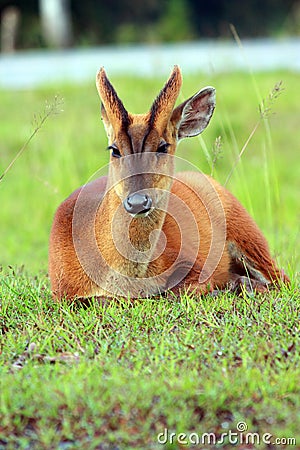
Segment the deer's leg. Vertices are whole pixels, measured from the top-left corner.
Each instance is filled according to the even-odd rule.
[[[256,279],[241,275],[233,274],[232,275],[228,285],[229,290],[239,295],[244,292],[251,294],[255,292],[256,293],[263,293],[268,292],[270,283],[268,282],[263,282]]]
[[[248,239],[247,245],[243,248],[235,242],[228,242],[228,249],[230,256],[230,283],[234,290],[238,284],[244,284],[252,290],[259,292],[265,291],[270,284],[277,285],[281,282],[289,283],[289,280],[282,270],[278,269],[273,259],[271,257],[267,245],[262,245],[261,241],[259,241],[259,246],[255,240]]]

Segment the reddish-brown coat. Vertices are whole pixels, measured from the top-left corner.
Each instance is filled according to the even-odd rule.
[[[200,173],[183,172],[175,175],[170,159],[156,158],[149,169],[152,174],[144,174],[142,180],[146,188],[155,187],[168,193],[162,201],[172,215],[158,209],[146,217],[135,217],[128,221],[129,215],[122,206],[122,201],[135,188],[124,177],[130,168],[123,166],[112,156],[108,177],[103,177],[82,188],[78,189],[60,205],[55,215],[50,237],[49,260],[49,274],[54,298],[88,298],[94,296],[112,296],[109,283],[119,282],[117,272],[124,276],[124,295],[138,296],[155,294],[170,289],[176,294],[182,289],[189,288],[198,293],[205,293],[217,288],[222,289],[229,285],[234,286],[237,281],[246,277],[252,286],[258,290],[264,290],[269,283],[275,285],[281,281],[288,283],[288,278],[276,265],[270,254],[267,242],[255,222],[233,195],[213,179]],[[181,83],[180,70],[176,67],[147,115],[128,114],[102,69],[98,74],[97,85],[102,102],[102,116],[109,141],[123,156],[135,153],[148,154],[157,150],[161,143],[168,142],[168,154],[174,155],[178,139],[200,133],[207,125],[214,109],[212,87],[202,91],[173,110]],[[121,254],[115,243],[123,245],[122,232],[128,222],[128,243],[142,253],[150,257],[136,262]],[[160,230],[164,233],[153,240],[151,248],[149,238],[154,230]],[[163,235],[167,244],[165,248],[160,240]],[[173,205],[173,197],[178,201]],[[167,160],[170,167],[165,167]]]

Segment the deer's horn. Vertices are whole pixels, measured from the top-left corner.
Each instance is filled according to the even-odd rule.
[[[119,127],[123,127],[127,128],[130,121],[129,115],[122,102],[118,96],[114,88],[107,77],[106,73],[103,67],[98,71],[96,78],[96,84],[98,92],[102,102],[102,115],[106,113],[107,118],[113,127],[116,125]]]
[[[162,132],[166,126],[169,120],[179,93],[181,87],[182,81],[181,71],[178,66],[174,66],[174,68],[170,76],[165,85],[153,103],[150,112],[150,124],[155,126]]]

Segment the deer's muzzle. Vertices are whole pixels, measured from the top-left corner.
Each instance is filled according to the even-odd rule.
[[[129,213],[134,216],[138,215],[143,214],[143,215],[149,212],[152,206],[152,201],[151,197],[146,194],[143,193],[143,194],[136,192],[132,194],[131,194],[125,199],[123,203],[125,210]]]

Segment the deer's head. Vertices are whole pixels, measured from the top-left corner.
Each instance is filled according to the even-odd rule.
[[[179,94],[182,81],[181,73],[179,67],[175,66],[165,85],[153,103],[148,114],[132,114],[127,111],[107,77],[103,68],[98,72],[96,80],[97,88],[102,102],[101,113],[108,139],[109,147],[111,151],[110,161],[109,182],[120,198],[126,211],[135,217],[144,216],[154,209],[160,208],[170,189],[174,172],[173,156],[178,142],[184,138],[198,135],[205,129],[209,122],[215,107],[215,89],[211,87],[206,87],[174,109],[175,103]]]

